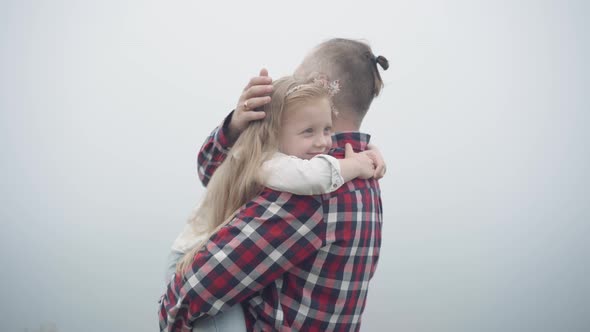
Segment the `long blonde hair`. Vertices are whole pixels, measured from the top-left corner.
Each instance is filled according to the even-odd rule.
[[[279,132],[281,128],[281,121],[284,113],[304,104],[322,98],[329,98],[329,91],[325,86],[312,79],[298,80],[291,76],[287,76],[273,82],[273,90],[271,102],[262,109],[267,114],[263,120],[253,122],[241,133],[224,162],[219,166],[210,180],[205,197],[188,221],[195,234],[204,236],[205,240],[200,242],[190,249],[178,263],[176,268],[177,274],[184,274],[191,266],[198,251],[202,249],[209,238],[232,220],[239,208],[257,196],[264,187],[264,175],[261,171],[263,163],[268,160],[279,150]]]

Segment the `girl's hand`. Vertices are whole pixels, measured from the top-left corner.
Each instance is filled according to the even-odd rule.
[[[373,160],[375,165],[375,169],[374,176],[372,176],[376,179],[380,179],[385,175],[386,171],[386,165],[384,160],[381,154],[379,149],[374,145],[370,144],[367,145],[368,150],[364,151],[364,153],[368,153]]]
[[[363,179],[368,179],[373,177],[375,173],[375,168],[374,163],[373,156],[366,151],[358,153],[354,152],[351,145],[348,142],[345,146],[345,160],[349,160],[353,161],[356,165],[355,172],[356,176],[352,176],[352,178],[357,177]],[[345,181],[349,180],[344,176],[344,170],[343,172],[343,177]]]
[[[260,72],[259,76],[253,77],[244,89],[239,99],[231,120],[229,126],[229,133],[230,141],[234,142],[247,127],[250,122],[262,119],[265,117],[265,112],[256,109],[269,103],[270,103],[271,99],[270,95],[272,91],[272,80],[268,75],[268,71],[263,68]]]

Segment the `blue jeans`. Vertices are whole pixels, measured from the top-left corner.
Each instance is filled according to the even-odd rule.
[[[193,326],[193,332],[247,332],[244,314],[241,305],[238,304],[225,311],[214,316],[212,316],[198,320]],[[166,286],[174,273],[176,268],[176,264],[184,255],[183,253],[172,250],[168,256],[166,264],[166,273],[165,278],[166,282]]]

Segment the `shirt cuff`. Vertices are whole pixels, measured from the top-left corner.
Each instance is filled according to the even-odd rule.
[[[230,147],[229,144],[229,124],[231,121],[234,111],[232,110],[229,114],[224,120],[221,126],[219,126],[217,131],[215,134],[215,141],[221,150],[228,152]]]
[[[323,154],[315,156],[315,158],[322,158],[330,163],[332,167],[330,169],[331,173],[331,177],[330,192],[334,191],[339,188],[344,184],[344,180],[341,174],[341,170],[339,161],[335,158],[329,155]]]

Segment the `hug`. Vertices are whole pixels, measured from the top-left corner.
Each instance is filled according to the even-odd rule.
[[[378,149],[369,144],[370,135],[359,130],[374,98],[378,96],[383,86],[379,68],[386,70],[389,66],[385,56],[375,56],[367,43],[346,39],[331,39],[317,46],[309,53],[293,74],[273,81],[265,70],[250,80],[239,99],[236,107],[211,134],[201,148],[198,158],[198,173],[207,190],[205,196],[172,246],[166,276],[168,286],[159,303],[160,331],[359,331],[370,283],[377,266],[381,244],[382,214],[381,193],[378,180],[385,174],[385,165]]]

